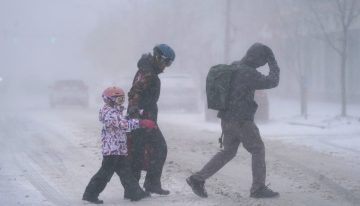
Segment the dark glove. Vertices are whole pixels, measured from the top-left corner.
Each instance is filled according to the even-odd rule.
[[[140,121],[139,119],[139,124],[141,128],[151,128],[149,129],[157,128],[157,127],[156,123],[152,120],[146,119],[141,119]]]
[[[276,61],[272,50],[271,48],[265,45],[264,46],[265,51],[267,58],[267,62],[270,63],[274,62]]]
[[[133,107],[129,107],[127,111],[128,116],[131,118],[140,118],[140,112],[138,107],[132,106]]]

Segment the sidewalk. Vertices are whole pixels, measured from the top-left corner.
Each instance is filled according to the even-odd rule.
[[[323,152],[336,153],[342,153],[347,152],[360,154],[360,105],[348,105],[348,111],[349,117],[341,117],[337,115],[340,113],[340,104],[317,102],[310,102],[308,106],[309,110],[309,117],[305,119],[299,115],[299,106],[297,102],[289,100],[273,99],[270,102],[270,118],[269,122],[257,124],[264,139],[279,140],[289,143],[294,144],[304,145]],[[190,127],[194,127],[203,130],[221,133],[220,121],[215,123],[211,122],[206,122],[203,113],[192,114],[178,113],[168,113],[159,113],[160,124],[164,122]]]

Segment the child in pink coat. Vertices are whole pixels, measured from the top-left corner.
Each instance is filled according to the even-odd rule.
[[[136,180],[131,171],[127,157],[128,153],[127,148],[127,138],[126,133],[139,128],[156,128],[156,124],[152,120],[142,119],[143,120],[135,119],[126,119],[123,115],[124,106],[123,105],[125,97],[124,91],[118,87],[110,87],[105,89],[102,95],[105,105],[100,109],[99,116],[99,120],[103,125],[101,133],[102,149],[102,153],[103,157],[102,164],[99,170],[91,179],[87,186],[82,199],[97,204],[101,204],[104,202],[98,199],[99,194],[103,191],[109,181],[115,172],[120,178],[120,180],[125,190],[130,194],[128,198],[133,201],[136,201],[149,196],[149,193],[144,192],[139,185],[138,181]]]

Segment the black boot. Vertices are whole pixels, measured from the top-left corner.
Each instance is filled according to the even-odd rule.
[[[190,187],[191,187],[193,192],[200,197],[206,198],[207,196],[208,198],[207,192],[204,186],[205,182],[206,181],[201,181],[197,180],[191,176],[187,178],[186,181]]]
[[[269,198],[278,197],[280,193],[272,191],[271,189],[264,185],[264,186],[261,187],[255,191],[251,192],[250,197],[255,198]]]
[[[125,190],[124,193],[124,199],[130,199],[131,198],[131,194],[127,191],[129,190]]]
[[[83,196],[82,200],[90,202],[96,204],[103,204],[104,203],[103,200],[99,200],[98,197],[90,197],[92,198],[85,196]]]
[[[144,198],[150,197],[151,196],[149,192],[143,191],[142,190],[139,194],[131,196],[128,196],[128,200],[129,199],[132,201],[138,201]]]
[[[168,190],[162,189],[160,185],[158,186],[152,186],[144,185],[145,191],[151,193],[153,193],[161,195],[169,195],[170,193],[170,191]]]
[[[168,190],[163,189],[159,187],[160,188],[152,188],[146,189],[146,192],[155,193],[155,194],[164,195],[169,195],[170,193],[170,191]]]

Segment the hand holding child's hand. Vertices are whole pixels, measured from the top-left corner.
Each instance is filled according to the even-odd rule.
[[[152,120],[148,119],[142,119],[140,120],[139,121],[140,127],[143,128],[151,128],[149,129],[157,128],[157,127],[156,123]]]

